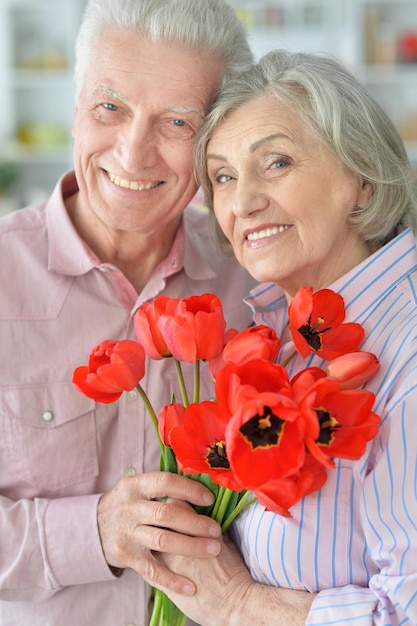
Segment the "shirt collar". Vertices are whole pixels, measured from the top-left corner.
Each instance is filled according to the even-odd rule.
[[[71,276],[81,275],[102,264],[98,258],[81,238],[75,228],[68,214],[64,203],[65,199],[78,191],[78,187],[74,172],[68,172],[58,182],[46,205],[46,215],[48,234],[48,268],[52,271]],[[152,278],[157,277],[163,279],[183,269],[191,279],[204,280],[215,277],[215,272],[204,256],[203,251],[206,243],[201,240],[207,236],[206,229],[202,226],[203,222],[196,217],[197,210],[189,208],[185,210],[171,249],[167,257],[155,268]]]
[[[203,280],[215,278],[221,269],[218,265],[222,263],[222,257],[216,253],[217,249],[212,239],[213,233],[208,227],[208,223],[206,219],[206,210],[190,207],[183,212],[183,218],[184,232],[187,233],[183,261],[184,269],[189,278],[196,280]]]
[[[348,321],[355,321],[362,323],[370,313],[377,305],[380,300],[410,273],[417,270],[417,252],[413,232],[408,228],[403,230],[400,234],[345,275],[328,287],[334,291],[341,294],[345,301],[346,317]],[[268,324],[279,330],[285,326],[287,314],[287,303],[285,295],[282,289],[274,283],[263,283],[251,291],[245,302],[252,308],[256,322]]]
[[[64,200],[78,191],[78,187],[74,172],[68,172],[59,180],[46,204],[46,218],[48,237],[48,269],[60,273],[70,276],[83,275],[101,263],[81,238],[75,228],[66,210]]]

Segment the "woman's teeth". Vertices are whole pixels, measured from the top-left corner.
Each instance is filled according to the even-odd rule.
[[[285,231],[290,227],[287,225],[282,225],[280,226],[276,226],[260,230],[261,231],[252,232],[247,235],[247,240],[252,241],[257,240],[275,235]]]

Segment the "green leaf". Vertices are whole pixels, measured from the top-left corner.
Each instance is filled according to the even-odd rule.
[[[191,475],[187,474],[186,476],[191,479],[201,483],[211,490],[216,500],[218,495],[220,487],[219,485],[213,482],[208,474],[193,474]],[[214,507],[214,504],[206,507],[200,506],[195,505],[194,508],[198,513],[206,515],[210,517]]]
[[[175,455],[172,449],[168,446],[164,446],[161,454],[160,461],[160,467],[161,471],[165,471],[173,473],[178,473],[178,469]]]

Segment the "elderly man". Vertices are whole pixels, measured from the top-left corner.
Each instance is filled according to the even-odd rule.
[[[253,282],[236,262],[223,256],[210,233],[207,213],[189,206],[197,190],[192,163],[194,137],[226,74],[252,62],[245,34],[232,9],[221,0],[89,0],[76,46],[76,104],[73,128],[75,170],[64,175],[47,202],[21,210],[0,220],[0,326],[2,354],[0,417],[0,623],[9,626],[117,626],[146,624],[150,584],[167,586],[178,592],[192,592],[187,579],[173,574],[154,559],[151,552],[168,543],[174,552],[210,557],[219,551],[218,528],[212,521],[174,503],[159,502],[164,496],[202,504],[211,496],[204,487],[185,478],[158,472],[158,445],[143,406],[135,394],[125,394],[113,405],[96,404],[76,391],[70,381],[74,368],[85,362],[92,346],[105,339],[134,338],[133,315],[141,303],[161,294],[178,297],[214,291],[222,300],[228,325],[243,328],[251,322],[241,299]],[[175,384],[167,361],[148,361],[143,383],[156,409],[169,401]],[[203,393],[209,393],[209,376],[203,382]]]

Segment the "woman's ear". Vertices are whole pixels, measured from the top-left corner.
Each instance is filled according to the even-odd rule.
[[[357,205],[362,207],[366,205],[371,198],[373,194],[373,184],[368,181],[362,179],[361,184],[358,195]]]

